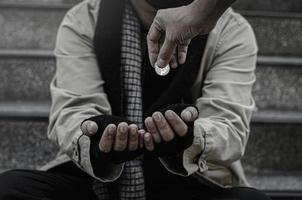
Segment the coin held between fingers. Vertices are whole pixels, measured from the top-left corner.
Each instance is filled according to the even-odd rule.
[[[157,61],[154,66],[155,70],[156,73],[160,76],[166,76],[170,71],[170,65],[169,64],[163,68],[160,68],[157,63]]]

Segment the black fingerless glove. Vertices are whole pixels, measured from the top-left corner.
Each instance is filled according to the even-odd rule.
[[[182,152],[186,149],[192,145],[194,137],[193,128],[194,130],[194,122],[185,122],[188,127],[187,133],[185,136],[181,137],[175,134],[175,136],[171,141],[165,142],[167,141],[163,141],[160,143],[155,143],[155,149],[152,153],[159,157],[168,157],[176,155]],[[198,112],[198,108],[194,105],[188,104],[176,104],[169,106],[159,111],[165,116],[165,112],[168,110],[172,110],[173,111],[179,116],[181,116],[182,111],[188,107],[193,106],[191,107],[195,107]]]
[[[82,123],[83,123],[88,120],[93,121],[98,125],[98,129],[96,134],[92,136],[90,136],[91,145],[90,146],[90,153],[92,165],[97,162],[108,162],[117,164],[125,162],[133,159],[138,156],[142,153],[142,150],[128,151],[128,149],[127,149],[123,151],[116,151],[112,149],[111,151],[107,153],[100,151],[99,147],[99,143],[106,127],[110,124],[115,124],[117,127],[119,123],[124,122],[128,123],[129,124],[133,124],[132,122],[123,118],[115,116],[109,115],[101,115],[93,117],[92,117],[83,121]]]

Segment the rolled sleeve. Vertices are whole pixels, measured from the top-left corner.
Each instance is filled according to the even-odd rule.
[[[195,172],[205,172],[211,167],[210,163],[214,165],[227,166],[240,159],[244,153],[249,135],[250,129],[249,125],[255,104],[252,95],[252,87],[255,81],[255,74],[257,51],[257,46],[255,37],[252,29],[246,20],[239,15],[233,13],[228,20],[227,26],[223,27],[213,55],[213,59],[208,66],[205,67],[205,73],[199,98],[196,99],[196,105],[199,109],[200,113],[198,118],[194,124],[194,141],[191,147],[185,150],[182,157],[183,171],[175,171],[175,166],[171,167],[169,163],[165,160],[163,164],[176,173],[182,175],[189,175]]]
[[[255,104],[252,95],[252,87],[255,81],[255,74],[257,50],[256,40],[252,29],[245,19],[235,13],[230,20],[230,27],[223,32],[220,40],[217,45],[213,62],[206,75],[202,90],[202,96],[195,102],[200,111],[200,117],[195,121],[195,126],[200,127],[201,131],[195,133],[204,136],[204,149],[198,160],[200,170],[205,169],[207,162],[223,166],[228,166],[232,163],[238,160],[243,156],[249,135],[250,129],[250,121]]]
[[[104,82],[98,67],[92,44],[94,23],[93,17],[89,16],[88,7],[85,2],[83,2],[68,12],[62,22],[57,35],[56,47],[54,52],[56,59],[56,73],[51,83],[50,87],[52,100],[52,104],[49,118],[48,137],[58,145],[61,152],[65,154],[84,171],[93,177],[103,182],[108,182],[116,180],[122,172],[123,168],[123,164],[117,165],[104,166],[102,176],[96,177],[93,167],[90,160],[90,138],[83,134],[80,127],[82,121],[93,116],[105,114],[111,114],[111,108],[103,88]]]

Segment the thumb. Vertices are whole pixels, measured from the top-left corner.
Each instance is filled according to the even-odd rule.
[[[186,122],[192,122],[196,120],[198,116],[198,111],[195,107],[191,106],[189,107],[188,107],[182,111],[181,116],[182,119]]]
[[[96,134],[98,129],[98,124],[97,126],[96,122],[88,120],[86,121],[81,125],[81,129],[84,134],[88,136],[92,136]]]

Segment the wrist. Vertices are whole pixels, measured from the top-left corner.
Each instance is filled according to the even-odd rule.
[[[206,23],[216,23],[217,21],[220,17],[231,4],[237,0],[195,0],[190,4],[188,5],[191,15],[194,16],[193,22],[196,26],[201,27],[205,26]]]
[[[218,13],[225,10],[233,4],[236,0],[195,0],[190,4],[187,6],[191,6],[195,9],[192,11],[197,11],[195,12],[202,11],[208,11],[206,12],[211,14],[215,13]]]
[[[187,6],[188,8],[188,12],[187,12],[190,17],[189,18],[191,27],[199,33],[202,33],[203,31],[216,15],[215,10],[214,12],[213,4],[215,4],[216,0],[213,0],[213,2],[209,2],[208,0],[196,0]]]

